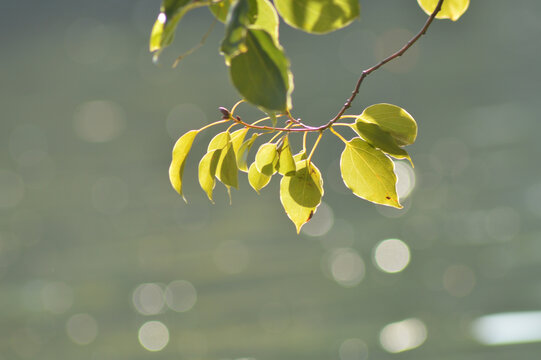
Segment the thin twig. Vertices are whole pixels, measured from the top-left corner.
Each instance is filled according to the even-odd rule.
[[[363,71],[360,76],[352,93],[335,117],[322,127],[324,129],[328,128],[342,116],[346,110],[350,108],[355,98],[359,92],[360,87],[364,79],[370,74],[389,62],[401,56],[421,37],[426,33],[429,27],[441,9],[444,0],[439,0],[435,9],[419,32],[411,39],[399,50],[372,67]]]
[[[329,128],[344,115],[345,111],[350,108],[357,95],[359,92],[361,84],[366,77],[389,62],[401,56],[426,33],[429,27],[441,9],[444,0],[439,0],[434,11],[431,14],[419,32],[412,38],[400,49],[372,67],[367,69],[362,72],[351,95],[344,104],[337,114],[324,125],[317,127],[308,126],[292,116],[287,112],[289,120],[302,127],[300,128],[281,128],[266,126],[253,126],[242,121],[240,117],[231,119],[242,125],[251,128],[274,131],[299,132],[304,132],[323,131]]]

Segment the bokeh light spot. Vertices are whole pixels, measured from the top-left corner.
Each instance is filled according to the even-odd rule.
[[[74,129],[76,134],[82,139],[88,142],[95,143],[99,143],[111,141],[120,135],[123,131],[125,127],[125,115],[123,109],[117,104],[111,101],[105,100],[98,100],[94,101],[89,101],[84,103],[77,108],[74,114]]]
[[[165,304],[165,300],[164,295],[162,288],[158,285],[153,283],[147,283],[139,285],[133,292],[132,301],[134,306],[139,313],[143,315],[153,315],[157,314],[161,312]]]
[[[404,200],[410,195],[414,188],[416,182],[415,173],[411,166],[405,162],[401,161],[395,161],[395,171],[397,178],[397,183],[396,187],[398,196],[399,196],[400,200]]]
[[[98,325],[95,319],[88,314],[82,313],[71,316],[66,323],[66,327],[67,333],[70,339],[75,343],[79,345],[85,345],[89,344],[94,341],[98,333]]]
[[[385,350],[391,353],[397,353],[413,349],[419,347],[424,343],[427,337],[427,330],[425,324],[420,320],[415,318],[411,318],[402,321],[388,324],[381,330],[379,338],[380,338],[380,343]]]
[[[178,312],[184,312],[189,310],[196,304],[197,300],[197,293],[195,288],[190,282],[183,280],[178,280],[170,283],[167,287],[165,291],[165,299],[168,306],[171,309]]]
[[[409,263],[410,259],[410,251],[408,246],[402,241],[398,239],[387,239],[389,240],[384,240],[377,244],[374,251],[374,261],[378,268],[383,271],[389,273],[396,273],[404,270]]]
[[[352,287],[361,282],[365,274],[365,266],[364,262],[360,256],[355,250],[348,248],[341,248],[341,249],[334,250],[329,259],[330,272],[334,280],[341,285],[345,287]]]
[[[334,221],[334,217],[332,209],[324,202],[321,203],[313,217],[310,221],[302,227],[302,233],[311,236],[315,237],[322,236],[329,232],[333,225]]]
[[[139,330],[138,337],[140,343],[146,350],[151,351],[161,351],[168,344],[169,340],[169,331],[167,327],[162,322],[158,321],[150,321],[145,323],[141,326]]]

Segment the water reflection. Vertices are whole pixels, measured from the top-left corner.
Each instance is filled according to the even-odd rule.
[[[133,292],[132,300],[133,304],[137,311],[143,315],[154,315],[160,313],[164,307],[165,303],[164,293],[161,286],[157,284],[152,283],[140,284]]]
[[[382,329],[380,333],[380,343],[385,350],[391,353],[398,353],[416,348],[422,345],[425,341],[427,337],[427,330],[425,324],[420,320],[416,318],[412,318],[389,324]]]
[[[537,342],[541,341],[541,312],[537,311],[530,311],[528,312],[517,312],[501,313],[482,316],[474,321],[471,326],[472,333],[475,339],[481,343],[487,345],[500,345]]]
[[[404,270],[409,263],[410,259],[410,251],[408,246],[402,241],[398,239],[387,239],[389,240],[384,240],[377,244],[374,250],[374,261],[378,268],[383,271],[389,273],[396,273]]]
[[[169,340],[169,331],[166,325],[159,321],[150,321],[145,323],[139,328],[138,337],[140,343],[146,350],[151,351],[161,351],[168,344]]]
[[[98,325],[95,319],[89,314],[82,313],[71,316],[68,320],[66,324],[66,330],[69,338],[75,343],[79,345],[86,345],[92,343],[95,339],[98,333]]]

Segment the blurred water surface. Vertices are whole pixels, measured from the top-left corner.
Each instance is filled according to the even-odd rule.
[[[538,139],[541,128],[538,112],[540,73],[538,69],[541,3],[531,0],[519,2],[473,1],[467,14],[456,23],[438,21],[407,56],[368,77],[351,112],[358,113],[372,103],[389,102],[406,108],[419,122],[419,141],[410,148],[416,169],[399,162],[399,190],[406,208],[400,211],[374,206],[349,194],[337,172],[341,144],[325,139],[313,159],[324,174],[326,192],[323,206],[298,237],[280,206],[277,179],[258,196],[243,179],[230,207],[225,189],[216,187],[216,205],[209,204],[196,182],[197,164],[212,133],[203,134],[193,149],[185,171],[187,206],[168,184],[167,171],[173,141],[184,132],[219,119],[218,106],[230,106],[238,99],[217,49],[224,29],[218,25],[203,48],[172,70],[169,66],[178,55],[198,42],[213,20],[205,10],[194,11],[181,22],[174,45],[167,49],[159,66],[153,65],[146,46],[159,1],[4,1],[0,1],[2,52],[0,68],[0,359],[115,359],[326,359],[349,360],[384,359],[534,359],[541,349],[539,315],[541,308],[541,178]],[[418,30],[426,17],[413,1],[362,1],[362,19],[343,30],[322,37],[305,34],[283,26],[280,33],[295,75],[294,112],[309,124],[319,125],[335,113],[349,94],[360,70],[373,64]],[[258,113],[243,105],[240,111],[251,117]]]

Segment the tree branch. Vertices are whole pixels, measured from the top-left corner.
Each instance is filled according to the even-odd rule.
[[[346,101],[338,113],[324,125],[317,127],[308,126],[300,121],[300,119],[295,119],[288,113],[289,120],[301,128],[282,128],[267,126],[259,126],[246,123],[238,116],[234,118],[230,116],[230,119],[248,128],[274,131],[297,132],[306,132],[323,131],[329,128],[344,115],[345,111],[350,108],[352,104],[359,92],[361,84],[366,77],[389,62],[401,56],[426,33],[429,27],[441,9],[444,0],[439,0],[435,9],[429,17],[420,31],[401,48],[397,51],[373,66],[363,71],[362,72],[351,95]]]

